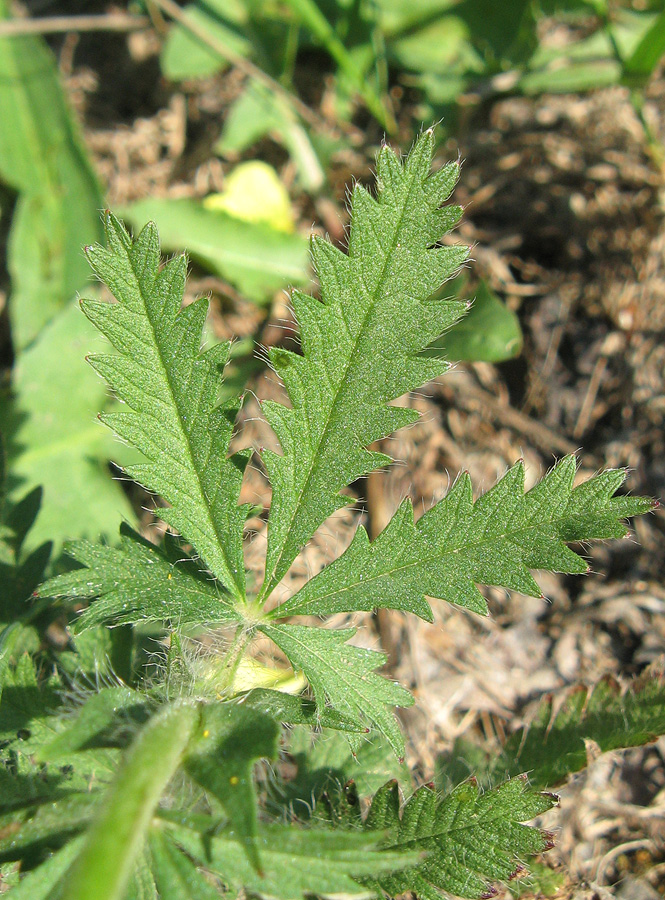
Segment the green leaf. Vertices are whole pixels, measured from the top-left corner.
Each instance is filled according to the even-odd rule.
[[[88,824],[95,813],[100,799],[100,792],[92,792],[88,794],[81,793],[50,803],[45,803],[18,813],[10,813],[0,817],[0,833],[5,834],[0,840],[0,858],[20,860],[24,854],[58,848],[68,838],[82,831]]]
[[[186,247],[192,258],[232,284],[247,298],[259,303],[268,302],[277,291],[291,285],[306,285],[309,281],[309,259],[307,243],[301,235],[281,232],[262,224],[244,222],[223,212],[207,209],[199,202],[187,199],[178,200],[154,198],[140,201],[121,211],[137,228],[151,220],[157,223],[164,250],[181,250]]]
[[[52,900],[56,895],[55,891],[56,885],[67,871],[73,860],[81,848],[83,840],[81,836],[70,841],[63,847],[47,859],[37,868],[27,873],[21,880],[17,886],[12,889],[14,900]]]
[[[234,889],[244,888],[246,892],[274,900],[300,900],[305,895],[328,895],[367,896],[367,890],[355,880],[359,877],[400,868],[415,861],[413,851],[379,851],[379,836],[353,832],[307,829],[284,825],[272,825],[259,828],[259,839],[262,849],[262,872],[258,873],[251,865],[232,829],[200,835],[181,826],[172,828],[173,837],[187,852]]]
[[[621,748],[640,746],[655,740],[665,732],[665,678],[662,662],[649,668],[624,691],[610,675],[591,688],[580,685],[568,693],[562,703],[556,703],[552,696],[546,697],[539,706],[532,721],[526,726],[512,733],[499,753],[494,754],[485,772],[492,783],[518,771],[528,771],[531,784],[540,788],[549,788],[564,782],[567,776],[587,766],[586,740],[592,741],[604,752]]]
[[[41,745],[36,755],[38,761],[48,762],[67,757],[85,747],[85,745],[100,737],[111,726],[117,727],[123,720],[129,721],[132,716],[138,714],[146,715],[146,696],[125,686],[112,688],[106,688],[91,696],[83,705],[72,723],[64,725],[64,729],[52,739]]]
[[[193,562],[175,545],[168,554],[142,538],[126,525],[121,525],[120,547],[116,548],[84,541],[71,542],[65,545],[65,552],[84,567],[54,577],[38,587],[37,596],[78,600],[95,599],[73,623],[77,632],[102,624],[125,624],[155,622],[168,622],[178,626],[189,624],[209,625],[238,620],[238,615],[227,596],[220,594],[220,586],[201,573]]]
[[[133,864],[141,848],[152,817],[163,792],[178,766],[198,719],[198,709],[187,705],[174,705],[164,709],[145,726],[132,746],[116,779],[107,792],[96,817],[86,836],[85,842],[68,875],[62,900],[120,900],[132,872]]]
[[[319,709],[315,703],[303,697],[290,695],[278,690],[255,688],[240,697],[240,701],[245,707],[262,713],[283,724],[294,725],[307,725],[318,728],[327,728],[350,733],[366,733],[366,729],[350,718],[342,715],[330,708]]]
[[[493,790],[481,793],[474,781],[464,783],[440,800],[429,786],[422,786],[406,804],[400,818],[397,782],[386,784],[373,799],[365,825],[368,830],[389,829],[390,835],[384,845],[389,851],[421,849],[428,851],[427,859],[412,869],[385,877],[366,881],[367,886],[392,897],[411,892],[423,900],[439,900],[441,891],[458,897],[479,898],[496,893],[490,886],[491,882],[508,880],[518,872],[522,861],[552,847],[550,835],[523,824],[548,810],[557,800],[551,795],[538,793],[529,788],[525,778],[519,777],[506,782]]]
[[[93,348],[99,349],[105,345],[74,302],[54,316],[30,346],[19,355],[13,371],[11,395],[0,398],[0,429],[6,434],[12,477],[10,497],[14,501],[28,490],[42,486],[41,510],[26,542],[27,547],[33,549],[47,540],[54,541],[56,554],[66,538],[113,536],[122,520],[134,520],[134,513],[119,483],[113,480],[108,470],[108,459],[122,451],[111,435],[95,423],[97,412],[109,405],[105,385],[85,366],[83,355]]]
[[[440,15],[433,20],[428,22],[418,29],[410,29],[389,42],[389,53],[400,67],[417,72],[446,73],[459,62],[460,58],[469,60],[474,55],[469,43],[469,32],[465,23],[457,15]]]
[[[384,654],[346,644],[356,633],[356,628],[331,630],[293,625],[262,625],[261,629],[286,655],[294,667],[302,671],[311,685],[320,711],[325,710],[327,702],[339,713],[361,723],[366,722],[387,738],[398,758],[404,757],[404,740],[394,715],[388,707],[413,705],[413,696],[398,684],[376,674],[375,670],[385,664],[387,658]],[[358,748],[362,742],[360,738],[350,737],[351,747]]]
[[[484,615],[488,605],[475,584],[492,584],[539,598],[543,594],[528,570],[540,569],[571,574],[587,573],[587,563],[564,543],[623,537],[627,533],[621,519],[649,511],[653,505],[648,498],[613,496],[626,478],[625,470],[608,470],[573,488],[576,464],[574,457],[565,457],[534,487],[524,494],[524,467],[520,461],[490,490],[474,503],[468,474],[462,475],[444,498],[415,523],[410,501],[404,501],[383,532],[372,543],[363,527],[359,528],[346,552],[307,583],[293,597],[273,611],[273,616],[314,615],[387,607],[408,610],[432,622],[432,612],[424,596],[445,600]]]
[[[387,456],[364,448],[415,419],[414,412],[386,404],[446,370],[445,362],[419,358],[418,353],[460,317],[465,305],[452,301],[426,302],[445,279],[452,275],[467,256],[467,247],[432,247],[457,221],[461,211],[456,207],[440,208],[457,180],[458,167],[454,163],[429,176],[435,139],[429,130],[420,138],[405,164],[386,146],[377,159],[378,198],[374,200],[359,184],[354,187],[348,257],[318,237],[312,240],[313,257],[321,285],[321,302],[294,290],[291,299],[300,327],[303,356],[274,347],[269,358],[288,390],[292,408],[266,401],[262,407],[281,444],[282,456],[267,450],[263,455],[273,489],[269,523],[266,575],[260,598],[266,599],[320,523],[350,500],[338,494],[344,486],[389,461]]]
[[[38,514],[41,503],[42,489],[36,487],[14,505],[4,501],[4,496],[0,500],[0,583],[3,587],[3,593],[0,599],[0,625],[16,625],[20,621],[28,622],[35,609],[32,599],[34,590],[43,578],[45,569],[50,559],[51,547],[50,542],[43,545],[28,555],[21,551],[26,538]],[[0,470],[0,494],[4,489],[3,477]]]
[[[102,195],[88,158],[75,120],[65,101],[56,62],[42,37],[24,35],[0,37],[0,179],[19,194],[9,237],[8,264],[12,285],[9,307],[14,347],[24,349],[56,313],[90,278],[80,249],[83,244],[97,239],[100,233],[98,211],[103,205]],[[9,17],[9,3],[0,0],[0,20]]]
[[[277,755],[279,727],[276,721],[264,713],[236,703],[210,705],[203,708],[201,720],[185,757],[185,769],[200,785],[211,792],[224,806],[228,816],[233,823],[237,840],[241,842],[254,869],[261,872],[262,865],[257,838],[257,804],[253,778],[253,764],[260,758],[274,759]]]
[[[2,696],[0,706],[0,811],[11,816],[18,809],[20,822],[24,809],[29,811],[28,825],[37,821],[34,817],[34,807],[43,804],[48,816],[48,804],[78,793],[94,801],[93,793],[108,782],[116,766],[117,750],[97,749],[79,755],[76,766],[42,763],[38,758],[41,749],[67,728],[67,719],[62,715],[61,699],[62,683],[56,678],[40,679],[29,653],[18,653],[22,630],[9,626],[2,635]],[[57,821],[53,828],[57,833]]]
[[[160,57],[161,66],[165,76],[171,80],[176,81],[192,78],[204,78],[227,68],[228,64],[224,57],[207,46],[183,24],[177,23],[170,27]],[[232,0],[206,0],[205,4],[190,4],[182,10],[188,21],[202,28],[221,45],[227,47],[236,56],[249,56],[253,47],[238,29],[247,27],[247,14],[242,3]]]
[[[499,362],[515,357],[521,352],[523,339],[519,321],[515,313],[507,307],[491,289],[486,281],[481,281],[477,287],[474,301],[467,315],[452,327],[453,328],[426,349],[427,355],[443,354],[447,358],[451,360]]]
[[[150,838],[150,847],[153,871],[160,900],[219,900],[220,894],[204,877],[194,865],[173,842],[167,835],[153,828]]]
[[[213,150],[221,156],[240,154],[267,134],[280,141],[287,149],[297,167],[300,181],[305,190],[315,192],[321,188],[325,180],[325,171],[309,136],[286,101],[257,82],[250,82],[247,88],[230,107],[224,121],[223,131]]]
[[[623,63],[623,78],[632,85],[644,86],[665,53],[665,10],[656,19],[643,36],[632,53]]]
[[[311,31],[314,36],[324,47],[337,64],[340,71],[361,97],[368,109],[380,124],[391,133],[397,130],[393,115],[374,85],[373,73],[368,73],[365,66],[359,66],[357,62],[358,57],[349,52],[320,7],[314,0],[286,0],[287,5],[292,11],[299,22]]]
[[[273,803],[291,810],[301,819],[311,818],[313,799],[325,792],[340,791],[352,780],[360,798],[368,798],[389,779],[397,779],[403,784],[410,784],[410,773],[408,767],[397,759],[388,741],[378,732],[370,733],[358,749],[352,751],[347,736],[339,732],[316,735],[306,728],[294,728],[289,734],[286,748],[290,758],[297,767],[297,774],[286,783],[277,786]]]
[[[81,303],[85,314],[113,344],[119,354],[90,357],[90,362],[130,409],[103,415],[100,419],[144,454],[148,461],[124,468],[128,475],[162,496],[172,506],[158,509],[159,515],[195,547],[207,568],[238,598],[243,598],[245,580],[242,539],[245,509],[237,504],[247,452],[228,459],[228,447],[237,406],[232,404],[216,405],[221,370],[229,357],[229,344],[217,344],[204,353],[199,351],[208,305],[204,298],[181,310],[187,262],[183,256],[172,259],[160,270],[159,239],[154,225],[148,225],[133,242],[120,222],[109,213],[105,218],[109,248],[89,247],[86,254],[95,272],[107,283],[119,302],[115,304],[87,300]]]

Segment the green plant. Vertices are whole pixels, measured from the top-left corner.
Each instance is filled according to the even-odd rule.
[[[239,400],[216,403],[229,345],[199,349],[208,305],[204,299],[181,309],[187,261],[180,255],[161,267],[159,241],[151,224],[133,241],[115,216],[106,215],[107,248],[88,247],[87,256],[118,302],[82,301],[83,310],[118,352],[89,358],[125,405],[100,418],[145,457],[125,472],[169,503],[157,511],[171,529],[160,548],[123,525],[117,547],[77,540],[66,546],[73,568],[46,581],[29,600],[21,586],[0,639],[0,736],[5,767],[0,822],[0,856],[17,897],[109,900],[122,897],[211,898],[233,890],[285,900],[309,894],[392,895],[409,891],[430,899],[442,892],[480,898],[517,871],[519,862],[552,846],[550,835],[526,824],[555,802],[518,775],[483,792],[469,779],[443,796],[425,784],[403,806],[394,774],[403,776],[404,739],[392,708],[413,703],[408,690],[379,674],[385,656],[352,643],[357,629],[292,623],[290,618],[393,607],[432,620],[428,595],[485,615],[488,608],[476,584],[494,584],[540,597],[530,568],[584,574],[588,565],[566,543],[622,537],[624,518],[650,510],[650,500],[617,495],[626,472],[608,470],[574,487],[575,459],[564,458],[526,495],[521,462],[474,504],[467,474],[417,522],[407,500],[373,543],[360,526],[348,550],[282,604],[274,605],[272,593],[312,535],[330,514],[351,501],[339,491],[391,459],[366,447],[414,420],[414,413],[389,403],[447,369],[446,361],[421,352],[467,311],[465,303],[431,297],[467,258],[467,248],[437,243],[461,217],[459,207],[445,206],[459,174],[455,163],[430,173],[435,139],[428,130],[403,162],[386,146],[377,157],[378,198],[355,186],[348,256],[316,237],[311,246],[321,286],[320,301],[294,290],[292,300],[300,327],[302,355],[274,347],[270,359],[288,391],[291,406],[265,402],[263,410],[281,445],[281,453],[262,452],[272,489],[264,585],[248,590],[243,563],[244,507],[237,504],[248,452],[228,453]],[[240,668],[257,635],[271,640],[292,663],[294,693],[250,686]],[[12,583],[20,582],[22,537],[36,509],[28,516],[6,511],[3,535]],[[38,638],[47,616],[69,616],[74,643],[55,655]],[[218,625],[223,652],[193,653],[191,635]],[[297,778],[254,763],[277,760],[282,745],[298,764]],[[163,639],[147,663],[141,653],[141,642],[150,635]],[[312,729],[332,734],[330,740],[309,745]],[[638,740],[627,726],[624,743]]]

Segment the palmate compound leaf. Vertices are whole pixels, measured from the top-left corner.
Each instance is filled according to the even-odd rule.
[[[303,671],[313,690],[317,704],[322,710],[328,701],[333,709],[345,716],[373,727],[387,738],[396,755],[401,759],[404,755],[404,741],[399,725],[390,708],[394,706],[406,707],[414,703],[413,697],[405,688],[377,674],[375,670],[386,664],[385,654],[347,644],[357,629],[330,630],[294,625],[265,625],[260,628],[287,656],[296,669]],[[357,735],[348,735],[352,747],[358,748],[362,741]]]
[[[171,506],[157,510],[158,514],[192,544],[210,572],[238,599],[244,598],[245,580],[242,550],[242,534],[246,510],[237,504],[247,454],[227,455],[237,404],[217,405],[221,371],[229,356],[229,344],[218,344],[202,354],[201,344],[208,303],[204,298],[181,310],[187,263],[183,255],[170,260],[160,271],[160,247],[155,225],[148,224],[133,242],[121,223],[109,212],[105,217],[108,249],[97,246],[87,248],[86,254],[96,274],[108,285],[118,302],[114,304],[88,300],[82,302],[83,311],[115,347],[119,354],[91,356],[90,364],[104,377],[130,410],[102,415],[101,420],[146,456],[147,462],[125,468],[128,475],[162,496]]]
[[[74,541],[65,545],[65,552],[84,567],[54,577],[40,586],[37,593],[42,597],[82,600],[96,598],[72,625],[77,632],[102,624],[146,623],[152,621],[169,622],[175,626],[190,624],[212,624],[237,620],[238,616],[227,595],[221,593],[219,584],[200,572],[194,563],[178,548],[159,549],[123,524],[120,530],[120,546],[116,548],[84,541]]]
[[[373,442],[418,418],[413,411],[388,405],[393,400],[444,372],[446,362],[417,355],[466,311],[464,302],[428,299],[466,260],[468,247],[439,247],[436,242],[459,221],[459,207],[440,208],[457,182],[458,166],[452,163],[430,175],[434,144],[432,131],[425,132],[403,164],[389,147],[383,147],[377,158],[378,195],[376,201],[359,185],[354,188],[348,256],[323,240],[312,238],[312,253],[321,287],[321,301],[294,290],[291,298],[300,329],[303,356],[280,349],[271,350],[271,362],[287,388],[292,409],[270,401],[263,404],[263,411],[281,443],[281,455],[266,450],[263,456],[273,489],[269,522],[266,573],[260,599],[266,599],[311,536],[328,516],[350,501],[338,492],[351,482],[390,461],[386,455],[365,449]]]
[[[386,607],[407,610],[432,622],[432,613],[425,596],[443,599],[485,615],[488,607],[476,584],[496,585],[537,597],[543,594],[528,570],[539,569],[572,574],[587,573],[588,565],[565,542],[624,537],[626,530],[621,519],[646,512],[654,505],[648,498],[613,496],[626,478],[625,470],[606,470],[574,488],[575,458],[565,457],[534,487],[524,494],[524,467],[520,461],[491,489],[474,503],[468,474],[461,475],[446,496],[414,524],[413,509],[408,499],[402,504],[384,531],[371,544],[364,528],[359,528],[346,552],[302,587],[293,597],[273,611],[274,616],[315,615]]]
[[[407,801],[400,818],[400,800],[397,782],[389,782],[374,796],[365,824],[367,830],[389,830],[389,837],[383,844],[388,850],[427,850],[427,858],[415,867],[392,875],[365,881],[366,886],[393,897],[412,891],[420,900],[441,900],[441,892],[465,898],[489,897],[496,892],[490,882],[509,880],[522,870],[521,861],[550,848],[553,843],[549,834],[524,824],[551,808],[556,802],[556,796],[535,792],[528,785],[525,776],[506,781],[498,787],[482,793],[474,780],[463,783],[440,800],[430,786],[424,785]]]

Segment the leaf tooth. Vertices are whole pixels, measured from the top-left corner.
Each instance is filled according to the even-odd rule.
[[[425,184],[425,188],[429,201],[432,206],[439,206],[447,200],[451,195],[459,179],[460,171],[460,166],[458,161],[452,161],[447,163],[436,171],[429,175]]]
[[[181,308],[184,295],[187,271],[187,258],[186,254],[181,254],[167,261],[158,274],[154,284],[154,306],[152,307],[154,314],[163,317],[165,321],[173,320]]]
[[[403,169],[399,159],[393,149],[388,144],[383,144],[377,156],[377,183],[381,192],[386,194],[393,193],[403,178]]]
[[[331,243],[323,239],[317,235],[313,235],[310,242],[310,246],[314,265],[318,276],[321,288],[321,303],[325,305],[336,300],[348,281],[350,266],[349,257]]]
[[[419,180],[422,185],[429,176],[433,158],[435,143],[433,129],[427,129],[419,138],[408,155],[404,166],[405,172],[405,178],[414,177],[412,178]]]
[[[151,221],[145,225],[134,242],[128,246],[127,252],[130,263],[138,281],[144,285],[144,289],[151,293],[158,272],[160,260],[160,250],[158,233],[155,223]]]
[[[131,237],[124,225],[108,208],[104,213],[104,219],[103,223],[108,245],[114,252],[127,252],[131,246]]]
[[[371,805],[363,826],[365,830],[373,831],[396,830],[399,826],[400,821],[399,814],[401,804],[399,786],[397,779],[392,779],[382,786],[372,797]]]
[[[427,835],[431,830],[433,825],[437,803],[436,793],[424,784],[415,792],[405,806],[401,822],[399,836],[401,841],[408,842]]]
[[[190,369],[196,366],[204,358],[199,356],[202,340],[202,334],[208,312],[209,302],[207,298],[201,298],[185,307],[174,317],[168,336],[169,352],[173,359],[180,358],[184,363],[186,360]]]

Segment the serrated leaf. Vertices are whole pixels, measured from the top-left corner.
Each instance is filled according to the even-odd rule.
[[[368,829],[393,829],[385,845],[389,850],[423,849],[428,851],[427,859],[415,868],[365,883],[392,897],[413,891],[421,900],[440,900],[440,891],[464,898],[480,898],[487,895],[490,882],[508,880],[517,872],[519,862],[551,847],[551,836],[524,824],[549,809],[556,800],[550,795],[538,793],[529,788],[524,778],[515,778],[490,791],[482,793],[474,782],[465,782],[440,800],[430,787],[422,786],[409,800],[399,817],[399,796],[396,783],[390,783],[379,791],[370,808],[366,823]]]
[[[653,741],[665,733],[665,677],[662,662],[652,666],[623,690],[612,677],[608,676],[592,687],[579,686],[567,692],[562,701],[549,695],[541,702],[531,721],[511,734],[500,751],[493,754],[479,773],[493,783],[517,772],[528,772],[531,784],[539,788],[550,788],[562,783],[567,776],[584,768],[588,763],[585,741],[593,741],[602,752],[642,745]]]
[[[55,315],[33,343],[20,354],[13,370],[11,392],[0,398],[0,428],[5,433],[12,484],[10,499],[15,502],[28,491],[40,486],[43,492],[40,513],[26,540],[26,549],[34,549],[48,540],[54,542],[57,554],[65,539],[116,535],[121,520],[134,520],[134,513],[118,481],[113,479],[108,469],[108,460],[121,449],[111,435],[93,420],[98,412],[110,405],[104,385],[85,365],[84,354],[92,349],[100,349],[105,343],[81,314],[77,303],[73,302]]]
[[[138,717],[147,718],[146,707],[147,703],[145,695],[125,686],[111,688],[106,688],[93,695],[85,702],[72,722],[64,727],[55,737],[41,745],[36,754],[37,761],[47,762],[57,760],[70,755],[83,748],[92,741],[99,738],[111,725],[117,729],[122,720],[129,721],[131,717],[135,726]]]
[[[432,246],[457,222],[461,211],[455,207],[440,209],[455,185],[458,169],[453,163],[430,176],[434,140],[431,131],[423,135],[403,164],[389,147],[382,148],[377,160],[378,195],[376,201],[360,186],[354,187],[348,257],[318,237],[312,239],[312,252],[321,287],[321,301],[294,290],[291,299],[300,328],[303,356],[274,347],[269,358],[289,393],[292,409],[270,401],[263,404],[263,411],[280,441],[282,455],[266,450],[263,455],[273,489],[269,522],[266,573],[261,599],[269,595],[313,533],[327,517],[350,501],[338,494],[344,486],[389,461],[387,456],[366,449],[372,442],[415,420],[414,412],[386,404],[445,371],[444,361],[419,358],[418,353],[459,318],[465,306],[454,301],[427,302],[443,281],[455,272],[467,256],[467,248]]]
[[[485,615],[488,607],[476,584],[492,584],[538,597],[542,594],[529,569],[540,569],[571,574],[585,574],[588,564],[564,542],[623,537],[626,531],[621,519],[648,511],[654,505],[648,498],[613,496],[627,476],[623,470],[608,470],[573,488],[576,465],[574,457],[565,457],[534,487],[524,494],[524,468],[521,462],[512,467],[496,485],[474,503],[468,474],[460,477],[445,497],[414,524],[411,502],[404,501],[384,531],[371,544],[364,528],[359,528],[346,552],[303,586],[301,590],[274,611],[273,616],[313,615],[387,607],[408,610],[432,622],[432,612],[424,596],[445,600]]]
[[[317,728],[326,728],[349,733],[366,733],[366,729],[353,720],[327,707],[321,711],[313,701],[300,696],[293,696],[278,690],[255,688],[238,698],[239,702],[248,708],[262,713],[283,724],[296,725],[307,725]]]
[[[65,545],[65,552],[84,567],[53,577],[39,587],[38,596],[93,601],[72,624],[76,632],[102,624],[146,623],[151,621],[168,622],[178,626],[189,624],[212,624],[238,620],[238,616],[227,595],[222,594],[219,585],[204,576],[183,552],[169,555],[142,538],[126,525],[121,525],[120,546],[116,548],[84,541],[71,542]]]
[[[245,510],[237,504],[247,453],[228,458],[228,449],[236,408],[232,405],[217,406],[220,370],[228,360],[229,344],[217,344],[203,354],[200,349],[208,302],[202,299],[181,310],[186,270],[185,257],[174,258],[160,270],[160,245],[154,225],[147,225],[134,242],[119,221],[108,212],[105,221],[109,248],[88,247],[87,257],[99,277],[106,281],[118,300],[117,304],[83,301],[84,312],[114,345],[119,355],[91,357],[90,361],[130,409],[105,415],[102,420],[144,454],[148,462],[126,467],[126,473],[162,496],[172,506],[158,510],[159,515],[193,545],[209,570],[238,598],[244,597],[244,571],[242,538]]]
[[[204,877],[196,867],[171,840],[168,835],[153,829],[150,838],[150,853],[152,861],[152,868],[160,900],[219,900],[220,894]]]
[[[52,900],[56,895],[56,886],[60,880],[66,873],[82,845],[83,837],[78,837],[69,841],[59,850],[48,858],[37,868],[27,873],[21,880],[17,886],[12,889],[14,900]]]
[[[253,779],[253,764],[260,758],[275,759],[280,728],[275,719],[265,713],[237,703],[207,705],[203,709],[200,723],[193,737],[184,760],[185,770],[203,787],[211,792],[223,805],[235,829],[236,839],[241,842],[254,869],[261,872],[262,865],[257,838],[257,802]]]
[[[294,668],[302,671],[312,687],[318,708],[324,711],[328,702],[334,710],[356,721],[370,725],[386,737],[398,758],[404,757],[404,741],[397,720],[389,707],[413,705],[413,697],[405,688],[377,674],[375,670],[386,664],[385,654],[353,646],[347,643],[356,633],[356,628],[333,630],[293,625],[262,625],[261,629],[286,654]],[[351,745],[357,749],[362,739],[349,736]]]
[[[214,872],[228,885],[271,900],[298,900],[307,895],[330,895],[367,896],[369,891],[355,879],[371,873],[398,869],[415,861],[414,851],[379,851],[380,836],[354,832],[307,829],[282,825],[260,826],[259,839],[262,849],[262,874],[257,873],[243,852],[242,846],[231,829],[200,835],[181,826],[172,826],[173,839],[210,871]]]

